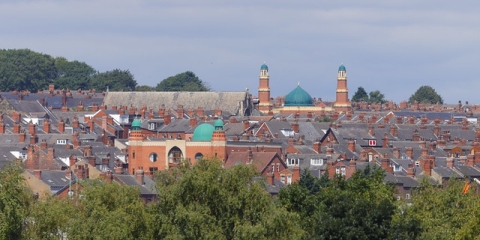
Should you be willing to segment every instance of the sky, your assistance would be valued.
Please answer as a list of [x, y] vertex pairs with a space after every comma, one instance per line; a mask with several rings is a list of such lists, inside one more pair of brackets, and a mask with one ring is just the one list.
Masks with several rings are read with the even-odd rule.
[[192, 71], [215, 91], [243, 91], [247, 88], [256, 97], [260, 67], [265, 62], [269, 68], [271, 96], [283, 96], [293, 90], [298, 84], [312, 96], [334, 102], [338, 67], [343, 63], [347, 70], [349, 97], [361, 86], [368, 92], [378, 90], [385, 95], [385, 99], [397, 102], [408, 99], [420, 86], [427, 85], [433, 87], [446, 103], [455, 103], [459, 101], [480, 104], [480, 84], [477, 64], [480, 63], [480, 4], [477, 0], [454, 1], [446, 0], [402, 1], [398, 0], [378, 1], [268, 0], [262, 1], [178, 0], [172, 1], [131, 0], [1, 0], [0, 5], [0, 49], [28, 49], [57, 57], [62, 56], [71, 61], [76, 60], [86, 63], [101, 72], [116, 69], [129, 70], [140, 85], [156, 86], [161, 80], [185, 71]]

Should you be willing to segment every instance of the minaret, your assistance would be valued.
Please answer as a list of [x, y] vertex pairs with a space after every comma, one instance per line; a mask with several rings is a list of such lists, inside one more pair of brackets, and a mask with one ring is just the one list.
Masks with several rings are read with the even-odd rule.
[[268, 66], [264, 63], [261, 67], [260, 71], [259, 86], [258, 90], [259, 108], [258, 106], [259, 111], [263, 113], [267, 113], [273, 109], [273, 105], [270, 101], [270, 92], [269, 81]]
[[336, 112], [344, 112], [351, 111], [351, 104], [349, 101], [348, 97], [347, 78], [346, 69], [344, 65], [343, 64], [339, 67], [338, 72], [337, 79], [336, 100], [333, 106], [333, 107]]

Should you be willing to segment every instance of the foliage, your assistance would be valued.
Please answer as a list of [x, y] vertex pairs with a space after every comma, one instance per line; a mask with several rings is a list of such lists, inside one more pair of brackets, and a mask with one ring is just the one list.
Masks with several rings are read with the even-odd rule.
[[140, 85], [142, 86], [137, 86], [135, 87], [135, 91], [139, 92], [140, 90], [140, 92], [143, 91], [154, 91], [156, 90], [155, 87], [153, 87], [146, 85]]
[[106, 91], [107, 89], [111, 91], [131, 91], [135, 89], [137, 83], [132, 74], [127, 70], [114, 69], [116, 70], [109, 71], [102, 73], [98, 73], [93, 76], [91, 80], [91, 87], [99, 91]]
[[169, 77], [163, 80], [157, 84], [156, 89], [158, 91], [210, 91], [210, 88], [191, 71], [188, 71]]
[[48, 55], [34, 52], [27, 49], [20, 49], [16, 50], [0, 50], [0, 91], [23, 90], [28, 90], [34, 92], [38, 90], [46, 88], [49, 84], [53, 82], [57, 75], [54, 58]]
[[355, 102], [368, 101], [369, 98], [367, 93], [364, 88], [360, 86], [357, 90], [352, 98], [352, 101]]
[[442, 98], [432, 87], [428, 86], [421, 86], [415, 93], [410, 96], [408, 103], [412, 104], [416, 101], [419, 103], [424, 103], [437, 104], [435, 103], [443, 104], [443, 100]]
[[378, 90], [376, 90], [369, 93], [369, 100], [367, 100], [371, 103], [380, 103], [382, 104], [386, 102], [384, 98], [385, 98], [384, 94], [383, 94]]
[[302, 232], [299, 227], [297, 214], [288, 212], [283, 208], [278, 207], [271, 201], [270, 195], [264, 190], [263, 181], [255, 180], [256, 173], [253, 167], [240, 165], [230, 169], [223, 169], [219, 160], [200, 160], [194, 167], [182, 166], [171, 171], [159, 173], [157, 186], [161, 198], [155, 205], [153, 212], [155, 216], [153, 226], [153, 238], [158, 239], [244, 239], [298, 239]]
[[473, 189], [467, 194], [462, 194], [462, 189], [465, 182], [458, 180], [450, 180], [446, 187], [442, 188], [431, 184], [428, 180], [424, 180], [412, 199], [412, 205], [405, 214], [405, 217], [419, 221], [422, 231], [420, 237], [422, 239], [479, 239], [480, 233], [480, 204], [479, 206], [480, 199], [479, 195]]
[[54, 82], [56, 88], [75, 89], [86, 89], [90, 88], [90, 81], [92, 77], [96, 72], [92, 67], [83, 62], [75, 61], [69, 62], [66, 58], [62, 57], [57, 57], [55, 60], [55, 67], [57, 71], [57, 76]]
[[34, 92], [38, 90], [47, 89], [50, 84], [55, 84], [56, 88], [80, 89], [88, 89], [95, 88], [99, 90], [106, 90], [107, 86], [112, 90], [118, 91], [123, 90], [134, 90], [137, 84], [132, 75], [127, 69], [126, 71], [117, 69], [110, 71], [100, 73], [86, 63], [77, 61], [69, 61], [63, 57], [52, 58], [52, 56], [35, 52], [28, 49], [12, 49], [6, 50], [4, 49], [0, 51], [0, 91], [23, 90], [28, 90]]
[[373, 169], [367, 168], [363, 171], [358, 171], [348, 181], [337, 174], [333, 179], [327, 180], [325, 173], [321, 179], [313, 179], [307, 172], [301, 176], [307, 178], [280, 191], [279, 200], [282, 206], [289, 210], [299, 214], [302, 222], [302, 226], [306, 233], [305, 239], [384, 239], [388, 237], [391, 222], [395, 209], [395, 203], [393, 197], [393, 190], [391, 186], [383, 184], [384, 172], [380, 169]]
[[18, 239], [25, 233], [25, 220], [28, 214], [28, 209], [32, 200], [32, 194], [26, 190], [26, 186], [24, 178], [21, 176], [22, 168], [19, 166], [12, 164], [0, 171], [0, 239]]

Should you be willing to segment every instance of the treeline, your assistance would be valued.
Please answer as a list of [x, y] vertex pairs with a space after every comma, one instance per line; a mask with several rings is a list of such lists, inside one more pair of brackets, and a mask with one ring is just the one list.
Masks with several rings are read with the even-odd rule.
[[211, 89], [191, 71], [184, 72], [167, 78], [158, 83], [156, 87], [153, 87], [145, 85], [139, 86], [132, 73], [128, 70], [115, 69], [110, 71], [100, 72], [84, 62], [76, 61], [78, 60], [70, 61], [63, 57], [53, 57], [47, 54], [38, 53], [27, 49], [4, 49], [0, 51], [0, 91], [27, 90], [34, 92], [39, 90], [48, 89], [49, 84], [54, 84], [56, 89], [69, 89], [73, 90], [82, 89], [95, 89], [98, 91], [104, 91], [108, 89], [112, 91], [206, 91]]
[[325, 177], [317, 179], [306, 172], [299, 182], [282, 189], [278, 197], [272, 197], [265, 191], [265, 183], [260, 179], [252, 166], [239, 166], [224, 170], [218, 160], [201, 160], [194, 167], [184, 166], [160, 173], [156, 178], [158, 198], [156, 202], [145, 204], [139, 199], [140, 190], [114, 183], [106, 184], [100, 181], [87, 180], [81, 183], [85, 189], [71, 198], [60, 199], [51, 197], [36, 201], [24, 184], [21, 167], [13, 166], [0, 171], [0, 239], [212, 239], [478, 239], [480, 235], [480, 198], [474, 193], [462, 194], [462, 183], [453, 181], [447, 188], [434, 187], [426, 180], [415, 193], [410, 206], [393, 198], [394, 186], [382, 183], [384, 175], [381, 169], [366, 169], [358, 172], [348, 181], [340, 177], [329, 179]]
[[116, 69], [104, 72], [99, 72], [84, 62], [74, 61], [69, 61], [63, 57], [53, 57], [47, 54], [38, 53], [27, 49], [6, 49], [0, 50], [0, 91], [27, 90], [34, 92], [44, 89], [48, 89], [49, 84], [54, 84], [57, 89], [62, 88], [75, 90], [80, 89], [95, 89], [99, 91], [103, 91], [107, 89], [118, 91], [123, 90], [134, 90], [137, 85], [137, 83], [132, 74], [127, 70]]

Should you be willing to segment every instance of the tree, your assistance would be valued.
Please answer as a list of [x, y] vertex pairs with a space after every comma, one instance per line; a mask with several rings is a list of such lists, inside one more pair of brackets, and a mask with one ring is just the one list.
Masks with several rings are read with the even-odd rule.
[[57, 75], [54, 62], [55, 62], [54, 58], [49, 55], [34, 52], [28, 49], [21, 49], [17, 50], [0, 50], [0, 91], [23, 90], [28, 90], [34, 92], [38, 90], [47, 88], [49, 84], [53, 82]]
[[480, 208], [479, 204], [480, 198], [473, 188], [468, 194], [462, 194], [462, 190], [464, 185], [464, 181], [450, 179], [448, 184], [444, 188], [430, 184], [429, 179], [424, 179], [413, 196], [411, 205], [404, 214], [403, 218], [413, 219], [417, 221], [422, 230], [420, 236], [421, 239], [477, 239], [480, 234], [480, 228], [478, 228], [480, 221]]
[[202, 159], [192, 167], [187, 165], [180, 166], [170, 171], [162, 172], [157, 176], [157, 190], [161, 196], [152, 209], [154, 219], [150, 228], [152, 232], [151, 239], [291, 239], [298, 239], [302, 233], [298, 223], [300, 219], [296, 213], [291, 213], [282, 208], [276, 206], [269, 194], [265, 191], [264, 180], [255, 178], [257, 174], [252, 166], [239, 165], [229, 169], [223, 169], [221, 161], [210, 159]]
[[156, 87], [156, 91], [210, 91], [210, 88], [191, 71], [186, 71], [186, 72], [178, 74], [174, 76], [169, 77], [161, 81]]
[[55, 60], [55, 67], [57, 71], [57, 77], [54, 82], [54, 83], [57, 88], [80, 89], [90, 89], [90, 81], [92, 77], [96, 72], [96, 70], [87, 64], [83, 62], [76, 61], [70, 62], [66, 58], [62, 57], [57, 57]]
[[153, 87], [146, 85], [140, 85], [142, 86], [137, 86], [135, 87], [135, 91], [154, 91], [156, 90], [155, 87]]
[[368, 95], [364, 88], [360, 86], [357, 90], [352, 98], [352, 101], [355, 102], [368, 101], [369, 99]]
[[0, 171], [0, 239], [20, 239], [25, 232], [25, 222], [32, 199], [32, 194], [27, 190], [25, 181], [21, 174], [23, 171], [22, 167], [14, 164], [12, 164]]
[[416, 101], [419, 103], [424, 103], [437, 104], [435, 103], [443, 104], [443, 100], [442, 98], [432, 87], [428, 86], [421, 86], [409, 99], [409, 103], [412, 104]]
[[380, 103], [382, 104], [386, 102], [384, 98], [384, 94], [383, 94], [378, 90], [376, 90], [369, 93], [369, 102], [372, 103]]
[[132, 74], [127, 70], [114, 69], [116, 70], [109, 71], [102, 73], [97, 73], [92, 77], [91, 82], [91, 87], [99, 91], [105, 91], [108, 89], [112, 91], [132, 91], [136, 88], [137, 83]]

